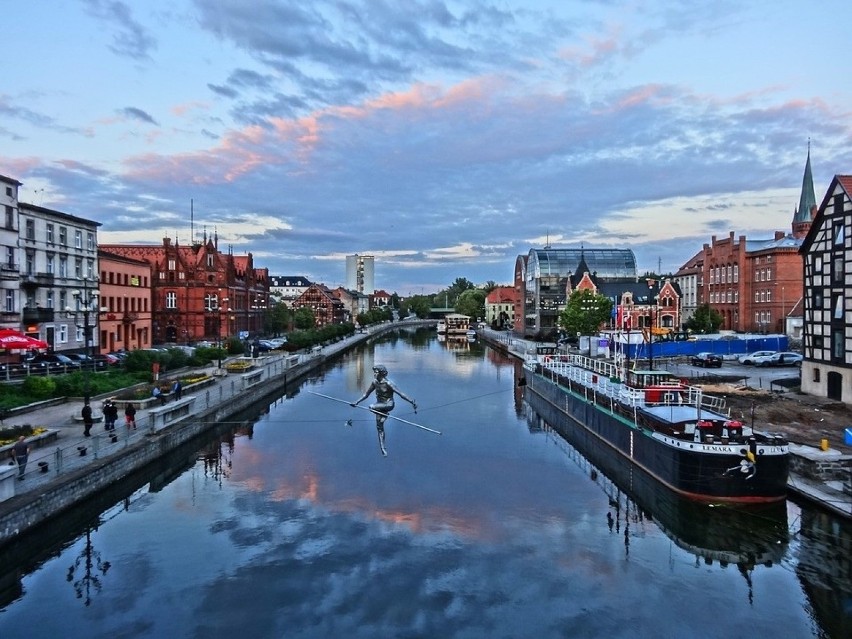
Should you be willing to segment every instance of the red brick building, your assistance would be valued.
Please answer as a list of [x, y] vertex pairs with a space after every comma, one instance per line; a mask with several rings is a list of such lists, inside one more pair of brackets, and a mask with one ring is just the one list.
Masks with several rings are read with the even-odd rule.
[[101, 245], [103, 251], [148, 263], [151, 268], [152, 343], [188, 343], [200, 340], [215, 340], [232, 336], [244, 337], [262, 332], [265, 313], [268, 305], [269, 278], [267, 269], [254, 268], [252, 255], [239, 256], [219, 252], [217, 236], [208, 239], [205, 232], [204, 242], [183, 246], [164, 237], [162, 245]]
[[[690, 262], [699, 265], [701, 269], [697, 285], [697, 302], [708, 304], [723, 316], [722, 329], [763, 333], [784, 333], [787, 325], [786, 317], [798, 305], [803, 293], [803, 262], [799, 250], [812, 222], [816, 207], [809, 153], [808, 153], [799, 204], [794, 212], [790, 233], [776, 231], [771, 239], [752, 240], [743, 235], [736, 237], [732, 230], [727, 237], [719, 239], [715, 235]], [[679, 281], [685, 273], [686, 266], [674, 276]]]

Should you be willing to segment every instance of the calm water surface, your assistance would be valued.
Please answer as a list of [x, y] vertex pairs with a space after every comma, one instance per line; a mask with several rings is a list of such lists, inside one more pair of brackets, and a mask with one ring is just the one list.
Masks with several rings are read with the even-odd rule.
[[[207, 637], [772, 637], [852, 637], [852, 590], [849, 572], [850, 530], [837, 520], [795, 505], [743, 516], [724, 510], [695, 510], [660, 493], [632, 474], [606, 471], [606, 464], [591, 462], [525, 407], [515, 381], [521, 373], [517, 363], [479, 345], [439, 343], [431, 332], [420, 331], [387, 338], [351, 354], [244, 423], [104, 507], [89, 526], [65, 521], [64, 542], [1, 569], [0, 637]], [[399, 422], [387, 422], [387, 458], [381, 456], [371, 415], [306, 391], [354, 401], [368, 387], [373, 362], [386, 364], [396, 385], [418, 401], [418, 413], [401, 400], [393, 414], [444, 432], [438, 436]]]

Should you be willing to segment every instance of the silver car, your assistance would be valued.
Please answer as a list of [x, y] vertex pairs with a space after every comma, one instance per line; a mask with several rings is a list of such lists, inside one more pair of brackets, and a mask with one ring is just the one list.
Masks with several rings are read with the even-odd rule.
[[739, 364], [752, 365], [756, 364], [756, 360], [764, 358], [772, 355], [776, 353], [776, 351], [768, 350], [764, 350], [742, 355], [738, 357]]

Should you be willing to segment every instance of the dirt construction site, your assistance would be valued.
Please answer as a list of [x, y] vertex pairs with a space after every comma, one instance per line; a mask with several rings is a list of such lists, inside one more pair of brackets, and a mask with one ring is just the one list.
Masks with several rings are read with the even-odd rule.
[[820, 448], [822, 440], [827, 440], [831, 448], [846, 454], [852, 454], [852, 446], [844, 444], [844, 432], [846, 428], [852, 429], [852, 406], [836, 401], [800, 393], [798, 386], [771, 390], [751, 388], [736, 382], [717, 379], [712, 383], [703, 383], [707, 380], [694, 380], [707, 394], [725, 398], [731, 417], [753, 426], [756, 430], [782, 434], [791, 442]]

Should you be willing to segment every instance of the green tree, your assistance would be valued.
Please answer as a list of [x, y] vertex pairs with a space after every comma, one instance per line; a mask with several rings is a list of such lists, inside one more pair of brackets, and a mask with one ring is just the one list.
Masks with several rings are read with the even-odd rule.
[[297, 329], [304, 330], [310, 330], [314, 328], [316, 324], [315, 316], [310, 308], [302, 306], [295, 310], [293, 315], [294, 319], [294, 324]]
[[479, 289], [472, 289], [466, 290], [460, 294], [455, 305], [455, 312], [471, 317], [473, 320], [485, 318], [485, 293]]
[[698, 306], [693, 315], [685, 324], [686, 328], [694, 332], [707, 334], [717, 332], [723, 321], [722, 315], [707, 303], [703, 303]]
[[587, 289], [573, 291], [570, 296], [565, 307], [559, 316], [559, 326], [570, 334], [595, 335], [611, 318], [613, 304], [611, 299]]
[[293, 313], [283, 302], [278, 302], [271, 306], [266, 313], [264, 319], [264, 330], [267, 334], [277, 336], [286, 332], [290, 326]]
[[401, 315], [406, 317], [409, 313], [409, 311], [414, 313], [418, 318], [423, 319], [428, 317], [432, 307], [432, 301], [429, 296], [419, 295], [415, 295], [406, 299], [401, 306]]

